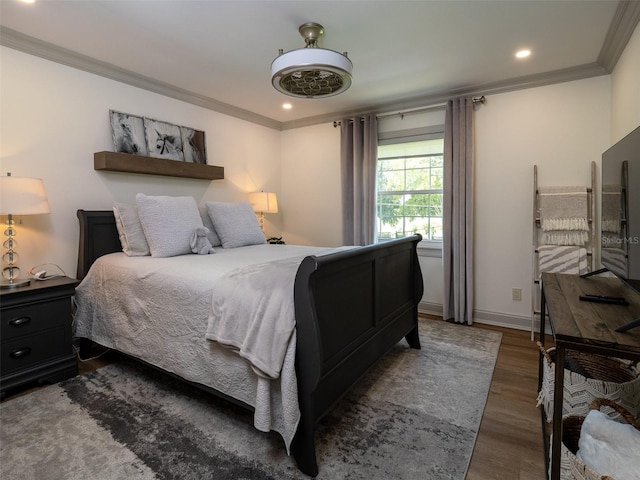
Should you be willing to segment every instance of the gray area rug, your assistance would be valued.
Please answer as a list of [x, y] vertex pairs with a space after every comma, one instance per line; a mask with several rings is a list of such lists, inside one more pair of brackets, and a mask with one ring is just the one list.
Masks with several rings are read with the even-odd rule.
[[[0, 413], [0, 478], [5, 479], [131, 479], [195, 479], [273, 480], [309, 478], [299, 472], [292, 457], [287, 456], [283, 442], [278, 435], [261, 433], [253, 428], [251, 414], [239, 407], [201, 392], [154, 370], [123, 359], [91, 373], [2, 402]], [[501, 337], [500, 333], [430, 320], [421, 320], [422, 351], [410, 349], [403, 340], [318, 424], [316, 440], [320, 473], [317, 478], [331, 480], [342, 479], [464, 479], [485, 405]]]

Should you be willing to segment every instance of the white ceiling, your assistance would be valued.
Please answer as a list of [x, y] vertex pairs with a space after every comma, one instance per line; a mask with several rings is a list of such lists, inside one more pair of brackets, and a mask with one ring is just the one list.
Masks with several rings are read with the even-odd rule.
[[[1, 44], [25, 51], [183, 99], [276, 128], [287, 128], [339, 118], [344, 114], [371, 111], [397, 111], [441, 102], [450, 95], [478, 94], [609, 73], [639, 19], [637, 3], [602, 0], [437, 1], [433, 0], [357, 1], [250, 1], [190, 0], [85, 1], [37, 0], [35, 4], [24, 4], [16, 0], [0, 0]], [[281, 47], [285, 52], [305, 46], [297, 27], [306, 22], [318, 22], [326, 28], [319, 47], [347, 53], [354, 65], [352, 88], [340, 95], [323, 99], [298, 99], [278, 93], [270, 83], [270, 65]], [[514, 51], [527, 47], [533, 52], [529, 60], [515, 60]], [[289, 100], [294, 107], [286, 112], [280, 105]]]

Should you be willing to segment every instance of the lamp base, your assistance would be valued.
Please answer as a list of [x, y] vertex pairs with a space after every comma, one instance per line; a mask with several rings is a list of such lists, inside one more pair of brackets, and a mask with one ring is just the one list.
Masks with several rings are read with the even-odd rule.
[[29, 279], [21, 279], [16, 279], [10, 280], [4, 279], [0, 279], [0, 289], [6, 289], [22, 287], [29, 285], [32, 281]]

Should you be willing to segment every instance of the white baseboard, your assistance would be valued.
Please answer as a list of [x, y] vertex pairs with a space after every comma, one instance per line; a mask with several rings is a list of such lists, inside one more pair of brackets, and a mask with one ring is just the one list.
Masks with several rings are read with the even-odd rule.
[[[473, 317], [473, 321], [481, 324], [485, 324], [502, 327], [530, 331], [531, 329], [531, 316], [518, 316], [480, 310], [474, 310]], [[438, 303], [421, 301], [418, 306], [418, 311], [425, 314], [439, 316], [443, 316], [443, 306]], [[536, 320], [534, 324], [535, 332], [539, 331], [539, 320]]]
[[442, 304], [439, 304], [431, 302], [421, 301], [418, 306], [419, 313], [427, 314], [442, 317], [443, 315], [443, 308]]
[[474, 322], [508, 328], [530, 331], [531, 329], [531, 317], [508, 315], [500, 313], [478, 310], [474, 310], [473, 318]]

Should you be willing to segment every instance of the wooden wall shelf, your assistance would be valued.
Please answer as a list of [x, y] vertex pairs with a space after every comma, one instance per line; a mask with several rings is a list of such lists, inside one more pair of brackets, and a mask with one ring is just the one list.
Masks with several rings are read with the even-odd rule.
[[98, 170], [157, 175], [212, 180], [224, 179], [224, 167], [156, 158], [130, 154], [104, 151], [94, 153], [94, 169]]

